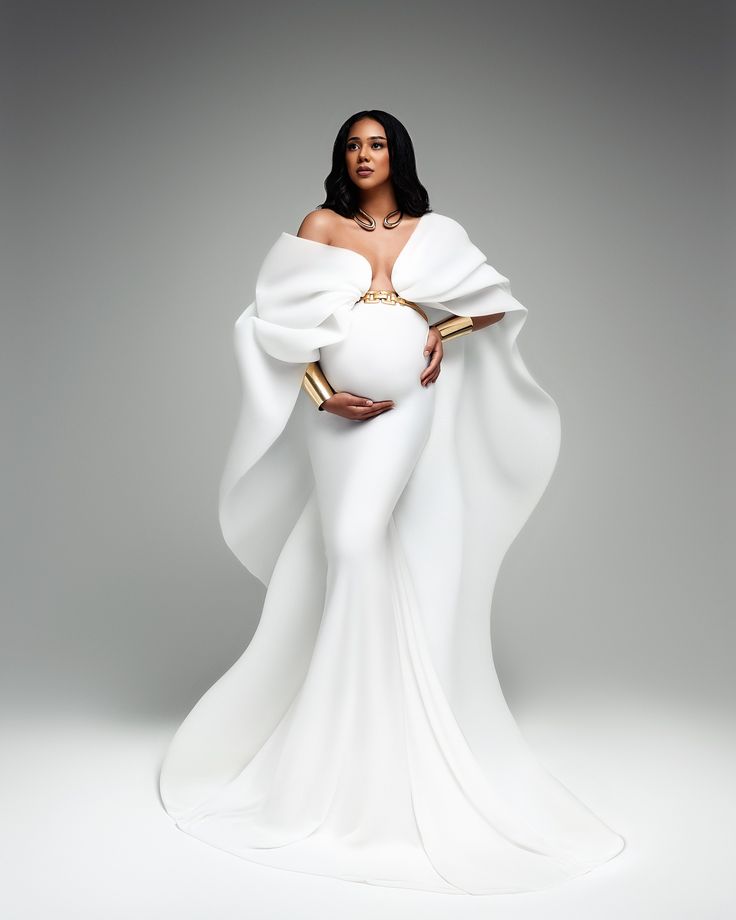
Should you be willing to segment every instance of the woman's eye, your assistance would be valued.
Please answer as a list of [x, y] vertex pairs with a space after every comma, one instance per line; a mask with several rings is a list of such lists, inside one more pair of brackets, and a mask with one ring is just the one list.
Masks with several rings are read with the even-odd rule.
[[[347, 150], [354, 150], [358, 145], [353, 142], [347, 145]], [[373, 142], [372, 147], [384, 148], [384, 144], [381, 142]]]

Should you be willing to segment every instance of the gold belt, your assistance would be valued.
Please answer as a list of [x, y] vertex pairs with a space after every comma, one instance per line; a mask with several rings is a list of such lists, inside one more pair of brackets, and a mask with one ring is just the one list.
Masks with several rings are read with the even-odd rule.
[[417, 304], [399, 296], [396, 291], [374, 290], [369, 290], [360, 297], [357, 302], [362, 301], [366, 303], [376, 303], [380, 302], [385, 303], [409, 306], [415, 310], [429, 323], [426, 313]]

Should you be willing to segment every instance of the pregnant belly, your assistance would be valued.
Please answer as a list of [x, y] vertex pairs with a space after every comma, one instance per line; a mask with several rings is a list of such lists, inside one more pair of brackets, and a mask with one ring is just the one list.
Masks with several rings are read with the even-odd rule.
[[421, 388], [420, 374], [427, 365], [429, 356], [423, 354], [427, 339], [428, 324], [415, 309], [402, 305], [377, 303], [369, 304], [360, 301], [352, 309], [350, 330], [342, 341], [320, 348], [320, 364], [334, 391], [345, 391], [376, 400], [396, 399]]

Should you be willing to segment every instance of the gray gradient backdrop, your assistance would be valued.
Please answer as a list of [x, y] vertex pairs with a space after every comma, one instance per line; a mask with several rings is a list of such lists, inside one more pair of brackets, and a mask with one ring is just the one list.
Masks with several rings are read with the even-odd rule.
[[241, 398], [231, 341], [234, 320], [252, 299], [256, 271], [272, 242], [320, 201], [334, 135], [344, 116], [365, 106], [389, 109], [407, 125], [433, 208], [459, 220], [530, 311], [519, 345], [531, 372], [561, 407], [564, 444], [550, 488], [506, 558], [496, 593], [492, 628], [499, 674], [512, 709], [541, 697], [652, 698], [709, 709], [732, 706], [734, 696], [727, 542], [734, 510], [728, 460], [733, 390], [726, 378], [733, 342], [733, 137], [728, 135], [727, 108], [733, 105], [733, 5], [714, 2], [481, 2], [373, 3], [328, 2], [247, 8], [242, 2], [4, 3], [2, 15], [3, 186], [4, 318], [3, 390], [5, 474], [3, 702], [15, 708], [177, 720], [243, 651], [258, 621], [264, 591], [227, 550], [217, 526], [217, 488]]
[[[734, 263], [734, 3], [582, 0], [357, 3], [115, 2], [26, 2], [0, 5], [1, 198], [3, 543], [1, 672], [0, 915], [9, 920], [241, 920], [376, 920], [484, 918], [503, 920], [720, 920], [733, 914], [736, 740], [732, 582]], [[560, 405], [563, 428], [562, 455], [548, 490], [503, 563], [492, 616], [495, 660], [509, 704], [541, 762], [628, 841], [621, 857], [553, 891], [472, 899], [384, 889], [258, 867], [205, 846], [177, 830], [156, 797], [160, 760], [182, 716], [245, 649], [260, 617], [263, 589], [223, 544], [217, 517], [218, 487], [241, 401], [232, 340], [234, 320], [253, 298], [256, 274], [268, 247], [321, 201], [334, 136], [344, 117], [367, 106], [394, 111], [411, 132], [433, 208], [459, 220], [530, 311], [518, 343], [532, 374]]]

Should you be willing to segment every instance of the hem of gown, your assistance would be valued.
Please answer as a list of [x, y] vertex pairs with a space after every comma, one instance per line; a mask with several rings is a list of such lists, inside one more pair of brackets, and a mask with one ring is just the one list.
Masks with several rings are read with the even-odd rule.
[[378, 887], [409, 890], [442, 894], [472, 896], [476, 897], [531, 893], [553, 889], [567, 882], [585, 875], [613, 860], [627, 849], [626, 838], [616, 833], [621, 845], [609, 855], [586, 864], [581, 864], [578, 869], [567, 871], [566, 875], [550, 883], [526, 887], [500, 887], [483, 890], [467, 890], [446, 880], [433, 868], [441, 883], [436, 887], [406, 878], [383, 878], [375, 876], [360, 877], [356, 875], [322, 872], [312, 869], [301, 869], [268, 861], [262, 854], [270, 850], [284, 850], [284, 847], [245, 848], [237, 851], [224, 848], [203, 838], [175, 821], [176, 828], [182, 833], [212, 848], [256, 865], [282, 872], [287, 872], [357, 884], [365, 884]]
[[[486, 852], [486, 870], [474, 873], [456, 851], [454, 859], [437, 861], [432, 849], [438, 838], [436, 833], [425, 841], [422, 821], [412, 794], [410, 801], [419, 840], [408, 845], [372, 845], [359, 854], [343, 843], [340, 836], [321, 835], [324, 819], [309, 832], [297, 838], [269, 845], [242, 845], [222, 828], [208, 828], [207, 799], [186, 815], [173, 819], [179, 830], [213, 848], [257, 865], [308, 875], [387, 888], [395, 888], [444, 894], [490, 895], [515, 894], [546, 890], [588, 873], [621, 853], [626, 847], [625, 839], [611, 828], [608, 847], [591, 846], [586, 860], [586, 847], [556, 846], [556, 853], [536, 851], [541, 858], [537, 870], [532, 869], [506, 884], [494, 859]], [[455, 756], [448, 763], [452, 769], [470, 755], [458, 725], [438, 707], [443, 699], [424, 639], [417, 608], [413, 582], [393, 516], [388, 528], [393, 613], [400, 642], [398, 663], [402, 671], [405, 703], [412, 693], [422, 704], [423, 716], [432, 732], [439, 756], [446, 755], [440, 740], [450, 741], [447, 732], [451, 726], [457, 731]], [[527, 850], [531, 848], [508, 838], [510, 849]], [[453, 770], [454, 782], [460, 781], [465, 774]], [[472, 788], [466, 792], [469, 803], [473, 804]], [[205, 827], [196, 827], [204, 819]], [[496, 884], [489, 882], [494, 875]]]

